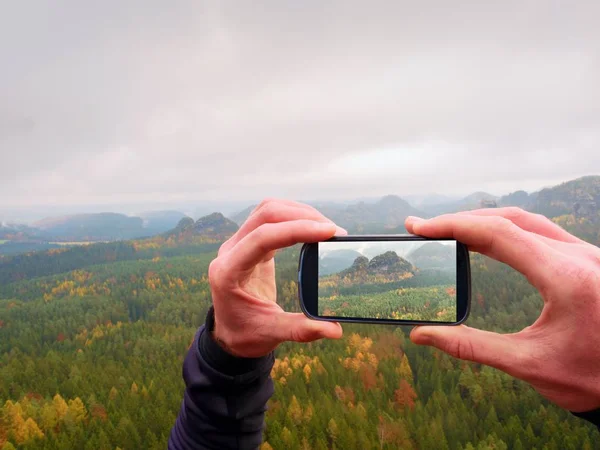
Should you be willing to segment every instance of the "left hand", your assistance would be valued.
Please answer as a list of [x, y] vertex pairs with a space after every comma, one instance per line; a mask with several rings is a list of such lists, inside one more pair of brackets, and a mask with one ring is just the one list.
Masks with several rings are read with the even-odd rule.
[[275, 266], [274, 257], [277, 250], [299, 243], [324, 241], [337, 234], [345, 234], [345, 230], [341, 229], [315, 209], [307, 205], [285, 200], [264, 200], [251, 214], [235, 235], [223, 244], [209, 268], [209, 278], [212, 294], [215, 318], [214, 337], [221, 342], [229, 353], [241, 357], [261, 357], [273, 351], [281, 342], [288, 341], [307, 342], [323, 338], [339, 338], [343, 335], [339, 323], [310, 320], [303, 313], [287, 313], [276, 302]]

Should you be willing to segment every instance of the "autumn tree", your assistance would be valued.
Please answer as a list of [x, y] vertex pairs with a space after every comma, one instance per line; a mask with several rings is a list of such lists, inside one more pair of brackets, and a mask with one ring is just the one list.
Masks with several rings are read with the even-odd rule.
[[412, 387], [406, 379], [401, 379], [398, 389], [394, 391], [394, 399], [397, 405], [402, 408], [407, 408], [412, 410], [414, 408], [415, 402], [417, 395]]

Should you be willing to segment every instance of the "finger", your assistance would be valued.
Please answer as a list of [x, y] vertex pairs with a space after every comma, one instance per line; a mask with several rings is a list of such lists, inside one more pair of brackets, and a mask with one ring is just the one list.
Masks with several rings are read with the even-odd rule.
[[420, 326], [413, 329], [410, 335], [411, 341], [416, 344], [432, 346], [456, 358], [483, 364], [496, 368], [519, 378], [524, 376], [527, 345], [520, 339], [514, 335], [505, 335], [471, 328], [464, 325], [458, 326]]
[[309, 209], [316, 209], [308, 204], [287, 199], [273, 198], [265, 198], [255, 207], [249, 215], [249, 217], [253, 215], [269, 204], [275, 203], [280, 204], [284, 204], [290, 206], [295, 206], [300, 208]]
[[[559, 251], [566, 255], [571, 254], [573, 250], [569, 242], [561, 241], [557, 240], [535, 233], [531, 233], [532, 236], [554, 249]], [[409, 233], [414, 233], [413, 228], [414, 222], [426, 220], [418, 217], [411, 216], [406, 219], [405, 226]], [[578, 242], [583, 243], [583, 240]], [[463, 214], [462, 212], [456, 214]]]
[[302, 313], [284, 313], [278, 316], [277, 325], [274, 330], [277, 336], [279, 341], [310, 342], [323, 338], [338, 339], [342, 337], [343, 331], [339, 323], [326, 321], [312, 320], [308, 318]]
[[[220, 251], [228, 251], [247, 235], [260, 226], [266, 223], [277, 223], [301, 219], [332, 223], [332, 221], [315, 209], [307, 205], [291, 201], [281, 200], [270, 200], [262, 203], [257, 207], [240, 228], [222, 247]], [[340, 227], [337, 227], [336, 235], [344, 235], [348, 232]]]
[[537, 287], [545, 286], [553, 276], [555, 271], [548, 269], [560, 266], [562, 259], [562, 254], [508, 220], [502, 217], [497, 217], [455, 214], [449, 214], [426, 220], [407, 220], [407, 229], [413, 233], [432, 238], [452, 238], [465, 244], [472, 250], [478, 252], [505, 263], [522, 273]]
[[271, 252], [300, 243], [320, 242], [333, 237], [337, 230], [336, 226], [330, 222], [323, 222], [301, 219], [303, 220], [293, 220], [285, 222], [264, 224], [254, 230], [238, 242], [230, 251], [227, 258], [227, 266], [232, 274], [250, 270], [265, 259]]
[[[269, 218], [275, 211], [275, 213], [282, 207], [297, 208], [302, 210], [309, 211], [321, 217], [325, 217], [322, 213], [315, 208], [307, 204], [285, 199], [267, 198], [262, 201], [249, 215], [242, 227], [248, 222], [256, 216], [260, 217]], [[251, 232], [256, 226], [247, 230], [247, 232]], [[263, 221], [262, 223], [267, 223], [267, 221]], [[260, 221], [258, 225], [260, 225]]]
[[573, 243], [581, 243], [581, 240], [571, 234], [543, 215], [532, 213], [516, 207], [507, 207], [505, 208], [495, 208], [466, 211], [457, 213], [463, 215], [494, 216], [504, 217], [509, 220], [519, 227], [527, 231], [552, 239], [564, 242]]
[[408, 216], [405, 220], [405, 227], [408, 233], [410, 233], [414, 234], [413, 227], [416, 222], [427, 220], [420, 217], [414, 216]]
[[236, 234], [239, 240], [263, 224], [268, 223], [276, 223], [299, 219], [314, 220], [322, 222], [329, 222], [333, 223], [333, 221], [311, 206], [288, 200], [270, 200], [262, 203], [248, 218], [240, 228]]

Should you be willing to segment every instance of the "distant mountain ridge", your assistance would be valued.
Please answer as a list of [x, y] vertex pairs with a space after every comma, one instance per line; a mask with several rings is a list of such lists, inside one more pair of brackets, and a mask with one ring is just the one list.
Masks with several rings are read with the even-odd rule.
[[438, 204], [432, 204], [423, 206], [424, 211], [428, 216], [432, 216], [479, 208], [484, 204], [489, 203], [496, 204], [500, 197], [484, 192], [478, 191], [467, 196], [459, 200], [455, 201], [446, 202]]
[[33, 226], [42, 231], [45, 236], [58, 240], [87, 241], [104, 241], [129, 239], [144, 236], [143, 220], [139, 217], [130, 217], [122, 214], [106, 212], [108, 213], [82, 214], [48, 218], [34, 223]]
[[374, 257], [370, 260], [364, 256], [358, 256], [350, 267], [338, 273], [340, 277], [373, 276], [380, 275], [402, 277], [413, 273], [415, 269], [411, 263], [405, 259], [400, 257], [393, 251], [388, 251]]
[[243, 210], [231, 216], [230, 219], [239, 225], [242, 225], [256, 207], [257, 205], [254, 204], [249, 206]]
[[[361, 201], [350, 205], [325, 202], [314, 205], [319, 211], [342, 227], [346, 228], [349, 232], [357, 234], [377, 233], [391, 230], [400, 229], [404, 231], [404, 223], [406, 218], [411, 215], [416, 216], [425, 216], [424, 212], [410, 205], [407, 201], [396, 195], [387, 195], [374, 202]], [[231, 219], [241, 226], [257, 205], [252, 205], [233, 215]]]
[[134, 215], [143, 219], [143, 227], [147, 235], [150, 236], [165, 232], [174, 228], [179, 221], [187, 216], [180, 211], [170, 210], [166, 210], [162, 211], [149, 211], [136, 214]]
[[434, 241], [426, 243], [407, 255], [406, 259], [420, 269], [454, 269], [456, 262], [456, 250], [454, 246], [446, 245]]
[[588, 219], [597, 224], [600, 220], [600, 176], [588, 176], [566, 182], [556, 186], [539, 191], [534, 198], [529, 201], [526, 208], [532, 211], [550, 217], [557, 217], [565, 215], [573, 215], [577, 217]]
[[[141, 213], [136, 216], [128, 216], [124, 214], [111, 212], [69, 215], [50, 217], [35, 222], [30, 226], [22, 225], [0, 226], [0, 236], [11, 234], [12, 240], [35, 241], [73, 241], [77, 242], [90, 241], [112, 241], [132, 239], [151, 236], [167, 231], [175, 227], [179, 220], [186, 216], [182, 213], [177, 211], [152, 211]], [[20, 233], [19, 237], [14, 235]]]
[[203, 241], [201, 242], [218, 241], [224, 241], [233, 235], [239, 228], [237, 224], [220, 213], [216, 212], [200, 218], [194, 222], [192, 218], [186, 217], [180, 220], [176, 227], [163, 235], [167, 239], [173, 239], [179, 243]]
[[329, 218], [352, 233], [360, 234], [384, 232], [386, 230], [404, 229], [404, 222], [408, 216], [425, 216], [424, 212], [412, 207], [407, 201], [396, 195], [388, 195], [373, 203], [360, 202], [343, 208], [324, 207], [321, 212]]
[[[600, 243], [600, 176], [586, 176], [531, 193], [521, 190], [500, 197], [484, 192], [476, 192], [459, 200], [435, 194], [408, 197], [419, 202], [420, 209], [397, 195], [385, 196], [376, 201], [361, 201], [354, 203], [320, 202], [318, 210], [353, 234], [396, 233], [405, 233], [404, 222], [407, 216], [431, 217], [438, 214], [461, 211], [483, 207], [517, 206], [547, 216], [568, 230], [594, 243]], [[151, 211], [132, 216], [110, 212], [52, 217], [36, 222], [32, 226], [0, 223], [0, 240], [22, 243], [24, 251], [35, 250], [38, 243], [41, 249], [47, 248], [50, 242], [116, 241], [149, 237], [171, 232], [177, 228], [191, 236], [204, 234], [206, 239], [214, 240], [230, 235], [244, 222], [256, 205], [251, 205], [227, 220], [222, 214], [218, 217], [213, 214], [201, 218], [199, 224], [179, 211]], [[211, 220], [216, 220], [215, 230], [209, 231]], [[196, 227], [193, 231], [189, 229], [193, 223]], [[438, 204], [434, 204], [438, 200], [443, 200]]]
[[0, 223], [0, 239], [21, 240], [36, 236], [40, 231], [25, 225], [20, 224], [4, 223]]
[[349, 249], [340, 249], [329, 252], [319, 259], [319, 276], [327, 275], [338, 272], [346, 268], [356, 260], [356, 258], [361, 256], [361, 253], [355, 250]]

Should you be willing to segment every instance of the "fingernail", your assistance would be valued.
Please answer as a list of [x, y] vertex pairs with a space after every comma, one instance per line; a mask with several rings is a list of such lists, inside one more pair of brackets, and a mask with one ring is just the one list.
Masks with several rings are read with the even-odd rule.
[[411, 222], [415, 222], [424, 221], [425, 219], [415, 216], [408, 216], [406, 220]]
[[348, 235], [348, 231], [343, 228], [336, 225], [336, 231], [335, 236], [344, 236]]
[[329, 222], [315, 222], [314, 225], [318, 231], [331, 231], [333, 226], [335, 226], [333, 223]]
[[433, 343], [433, 339], [431, 335], [425, 330], [420, 327], [415, 327], [411, 332], [409, 337], [412, 342], [418, 345], [430, 345]]

